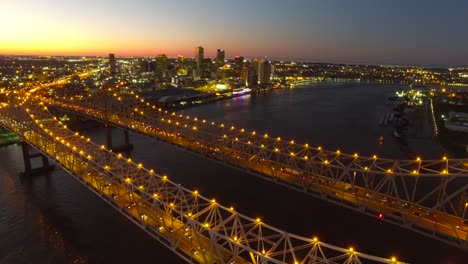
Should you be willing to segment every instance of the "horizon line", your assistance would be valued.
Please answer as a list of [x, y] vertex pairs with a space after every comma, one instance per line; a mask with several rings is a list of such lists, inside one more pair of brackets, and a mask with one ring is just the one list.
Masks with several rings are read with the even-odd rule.
[[[284, 61], [297, 62], [318, 64], [359, 65], [371, 66], [402, 67], [428, 68], [459, 69], [463, 69], [468, 68], [468, 64], [460, 66], [435, 65], [409, 64], [391, 64], [377, 63], [355, 62], [334, 61], [332, 60], [328, 61], [314, 60], [300, 59], [282, 58], [278, 58], [263, 56], [264, 57], [244, 57], [244, 59], [267, 59], [271, 61]], [[10, 56], [13, 57], [95, 57], [104, 58], [111, 54], [118, 54], [110, 52], [106, 55], [64, 55], [30, 54], [4, 54], [0, 53], [0, 57]], [[164, 53], [159, 53], [155, 55], [132, 55], [116, 56], [116, 58], [154, 58], [159, 55], [165, 55], [171, 59], [175, 59], [181, 55], [187, 58], [194, 59], [195, 56], [188, 57], [184, 55], [180, 54], [178, 55], [168, 56]], [[204, 58], [216, 58], [216, 56], [208, 56]], [[228, 59], [233, 59], [238, 56], [225, 58]]]

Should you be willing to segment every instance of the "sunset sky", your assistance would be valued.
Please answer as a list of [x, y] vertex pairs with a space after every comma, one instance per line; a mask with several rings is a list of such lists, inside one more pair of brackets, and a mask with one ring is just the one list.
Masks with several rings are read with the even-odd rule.
[[218, 48], [225, 49], [227, 58], [239, 55], [249, 58], [261, 57], [315, 61], [382, 64], [403, 64], [437, 66], [468, 66], [468, 1], [460, 0], [352, 0], [295, 0], [285, 1], [263, 0], [165, 0], [73, 0], [0, 0], [0, 54], [81, 55], [105, 55], [111, 52], [119, 56], [129, 55], [148, 56], [164, 53], [170, 56], [183, 55], [193, 58], [195, 46], [204, 46], [206, 56], [213, 56]]

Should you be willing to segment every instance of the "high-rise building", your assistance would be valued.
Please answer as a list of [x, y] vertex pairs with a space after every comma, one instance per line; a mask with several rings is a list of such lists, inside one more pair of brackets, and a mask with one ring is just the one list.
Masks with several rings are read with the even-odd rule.
[[109, 54], [110, 71], [111, 74], [116, 74], [117, 72], [115, 56], [115, 54], [111, 54], [113, 53]]
[[185, 69], [184, 55], [183, 57], [183, 55], [179, 55], [178, 58], [178, 64], [177, 73], [180, 75], [187, 75], [187, 69]]
[[256, 67], [250, 66], [245, 66], [242, 68], [241, 77], [247, 87], [253, 87], [257, 85], [258, 84], [257, 71]]
[[197, 74], [198, 77], [203, 77], [204, 75], [204, 48], [202, 47], [197, 47], [195, 50], [196, 56]]
[[161, 81], [165, 74], [166, 74], [169, 61], [166, 55], [164, 54], [158, 54], [156, 58], [156, 64], [155, 71], [156, 69], [156, 74], [159, 78]]
[[222, 67], [224, 65], [225, 57], [225, 50], [223, 49], [219, 49], [217, 50], [216, 63], [218, 67]]
[[259, 84], [266, 84], [270, 83], [271, 76], [272, 72], [272, 68], [270, 62], [267, 60], [260, 60], [258, 63], [258, 78]]

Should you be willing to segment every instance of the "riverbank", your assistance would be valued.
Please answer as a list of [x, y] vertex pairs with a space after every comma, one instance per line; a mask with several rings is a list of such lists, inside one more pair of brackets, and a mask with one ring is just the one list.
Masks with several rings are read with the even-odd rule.
[[437, 140], [448, 150], [452, 153], [455, 158], [468, 158], [468, 133], [464, 132], [450, 130], [445, 127], [445, 123], [444, 121], [450, 111], [466, 111], [466, 105], [460, 106], [448, 104], [439, 100], [435, 100], [433, 105], [434, 117], [435, 126], [437, 130]]

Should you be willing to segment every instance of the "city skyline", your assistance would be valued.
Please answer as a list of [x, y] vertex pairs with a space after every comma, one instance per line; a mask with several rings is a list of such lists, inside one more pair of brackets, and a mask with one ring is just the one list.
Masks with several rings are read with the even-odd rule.
[[40, 3], [28, 0], [0, 3], [1, 10], [9, 10], [0, 19], [0, 23], [10, 26], [1, 31], [0, 55], [72, 55], [83, 56], [90, 55], [105, 56], [109, 53], [114, 53], [118, 56], [155, 56], [162, 53], [174, 58], [179, 54], [189, 57], [195, 57], [194, 48], [198, 46], [204, 47], [206, 57], [214, 58], [218, 49], [226, 49], [226, 58], [241, 56], [248, 58], [262, 58], [339, 63], [409, 65], [439, 67], [460, 67], [468, 65], [468, 36], [462, 34], [464, 25], [468, 24], [467, 8], [468, 4], [461, 1], [449, 1], [451, 5], [434, 1], [393, 1], [389, 3], [364, 0], [350, 3], [339, 1], [308, 1], [298, 0], [293, 3], [271, 3], [264, 1], [248, 2], [242, 1], [234, 3], [206, 0], [196, 4], [192, 3], [137, 0], [130, 4], [123, 1], [82, 1], [78, 3], [67, 1], [47, 0]]

